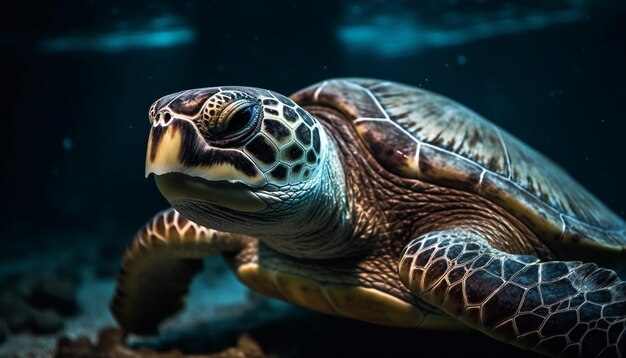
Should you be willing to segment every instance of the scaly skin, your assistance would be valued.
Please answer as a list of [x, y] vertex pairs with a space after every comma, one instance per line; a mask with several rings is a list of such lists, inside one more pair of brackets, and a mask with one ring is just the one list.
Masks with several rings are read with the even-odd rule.
[[620, 355], [626, 347], [626, 285], [613, 271], [601, 268], [591, 263], [553, 261], [541, 262], [534, 256], [509, 254], [492, 248], [483, 237], [467, 229], [457, 229], [430, 233], [416, 239], [407, 246], [399, 265], [400, 279], [411, 291], [425, 301], [438, 307], [454, 317], [494, 338], [527, 349], [552, 356], [614, 357]]
[[202, 258], [224, 252], [235, 252], [241, 250], [247, 242], [253, 239], [240, 235], [219, 232], [205, 228], [186, 219], [173, 209], [168, 209], [158, 213], [137, 233], [124, 255], [117, 279], [117, 289], [111, 304], [111, 310], [122, 326], [128, 331], [140, 334], [154, 334], [161, 320], [183, 308], [183, 298], [194, 275], [202, 269]]

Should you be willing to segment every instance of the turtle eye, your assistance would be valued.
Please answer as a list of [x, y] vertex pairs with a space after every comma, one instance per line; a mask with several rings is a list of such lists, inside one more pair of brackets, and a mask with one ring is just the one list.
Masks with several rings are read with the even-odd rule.
[[253, 122], [255, 115], [255, 110], [254, 106], [248, 106], [238, 110], [229, 117], [225, 126], [223, 135], [235, 134], [241, 131], [249, 126]]
[[212, 125], [212, 131], [216, 138], [230, 138], [238, 136], [254, 126], [258, 120], [259, 114], [259, 105], [255, 102], [246, 99], [242, 99], [229, 104], [220, 114], [216, 121]]

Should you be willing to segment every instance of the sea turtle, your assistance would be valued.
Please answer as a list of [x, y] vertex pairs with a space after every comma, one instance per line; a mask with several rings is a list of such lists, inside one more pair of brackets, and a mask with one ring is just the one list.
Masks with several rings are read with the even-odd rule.
[[156, 101], [148, 110], [151, 127], [146, 160], [146, 175], [153, 174], [160, 191], [174, 208], [158, 213], [136, 236], [123, 258], [111, 309], [125, 331], [143, 334], [153, 333], [162, 319], [181, 309], [188, 284], [206, 255], [222, 253], [241, 281], [255, 291], [322, 312], [390, 326], [445, 329], [471, 327], [501, 341], [548, 355], [617, 356], [626, 351], [626, 286], [614, 272], [625, 267], [626, 224], [556, 164], [469, 109], [445, 97], [418, 88], [387, 81], [359, 78], [326, 80], [287, 97], [269, 90], [245, 87], [219, 87], [194, 89], [171, 94]]

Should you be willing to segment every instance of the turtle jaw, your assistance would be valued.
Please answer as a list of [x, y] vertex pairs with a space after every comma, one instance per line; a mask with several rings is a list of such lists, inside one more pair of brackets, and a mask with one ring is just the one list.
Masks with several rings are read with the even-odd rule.
[[202, 178], [189, 176], [181, 173], [172, 172], [167, 174], [155, 175], [155, 181], [160, 191], [167, 200], [171, 202], [190, 200], [199, 200], [222, 207], [242, 212], [261, 212], [267, 208], [267, 204], [251, 191], [242, 184], [238, 183], [231, 183], [227, 181], [209, 181]]
[[260, 188], [266, 185], [267, 181], [253, 161], [241, 151], [236, 149], [219, 148], [209, 145], [199, 132], [196, 126], [191, 120], [173, 117], [168, 123], [158, 122], [153, 123], [149, 136], [146, 157], [145, 175], [153, 174], [160, 175], [174, 172], [185, 174], [189, 176], [202, 178], [210, 182], [217, 181], [224, 181], [241, 183], [253, 188]]
[[267, 209], [267, 205], [252, 189], [262, 187], [267, 183], [252, 161], [239, 151], [213, 147], [204, 140], [194, 123], [187, 119], [171, 116], [167, 122], [161, 121], [152, 123], [147, 149], [145, 175], [154, 174], [158, 188], [168, 201], [201, 201], [242, 212], [258, 212]]

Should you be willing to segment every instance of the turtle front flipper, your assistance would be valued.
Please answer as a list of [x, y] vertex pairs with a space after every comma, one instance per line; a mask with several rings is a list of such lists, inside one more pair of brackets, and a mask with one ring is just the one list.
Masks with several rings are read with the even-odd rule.
[[414, 240], [404, 249], [399, 266], [400, 277], [405, 286], [425, 301], [438, 307], [472, 327], [480, 330], [493, 338], [544, 354], [555, 355], [592, 357], [599, 356], [621, 356], [626, 350], [626, 284], [611, 270], [600, 268], [591, 263], [571, 262], [541, 262], [534, 256], [509, 254], [492, 248], [484, 238], [473, 232], [459, 229], [429, 233]]
[[156, 214], [135, 236], [132, 242], [125, 252], [117, 278], [117, 288], [110, 305], [114, 316], [126, 331], [139, 334], [155, 334], [157, 325], [166, 317], [180, 310], [184, 305], [184, 296], [193, 277], [202, 267], [202, 258], [211, 255], [223, 252], [236, 252], [242, 249], [246, 242], [253, 239], [239, 235], [220, 232], [201, 226], [182, 217], [173, 209], [168, 209]]

